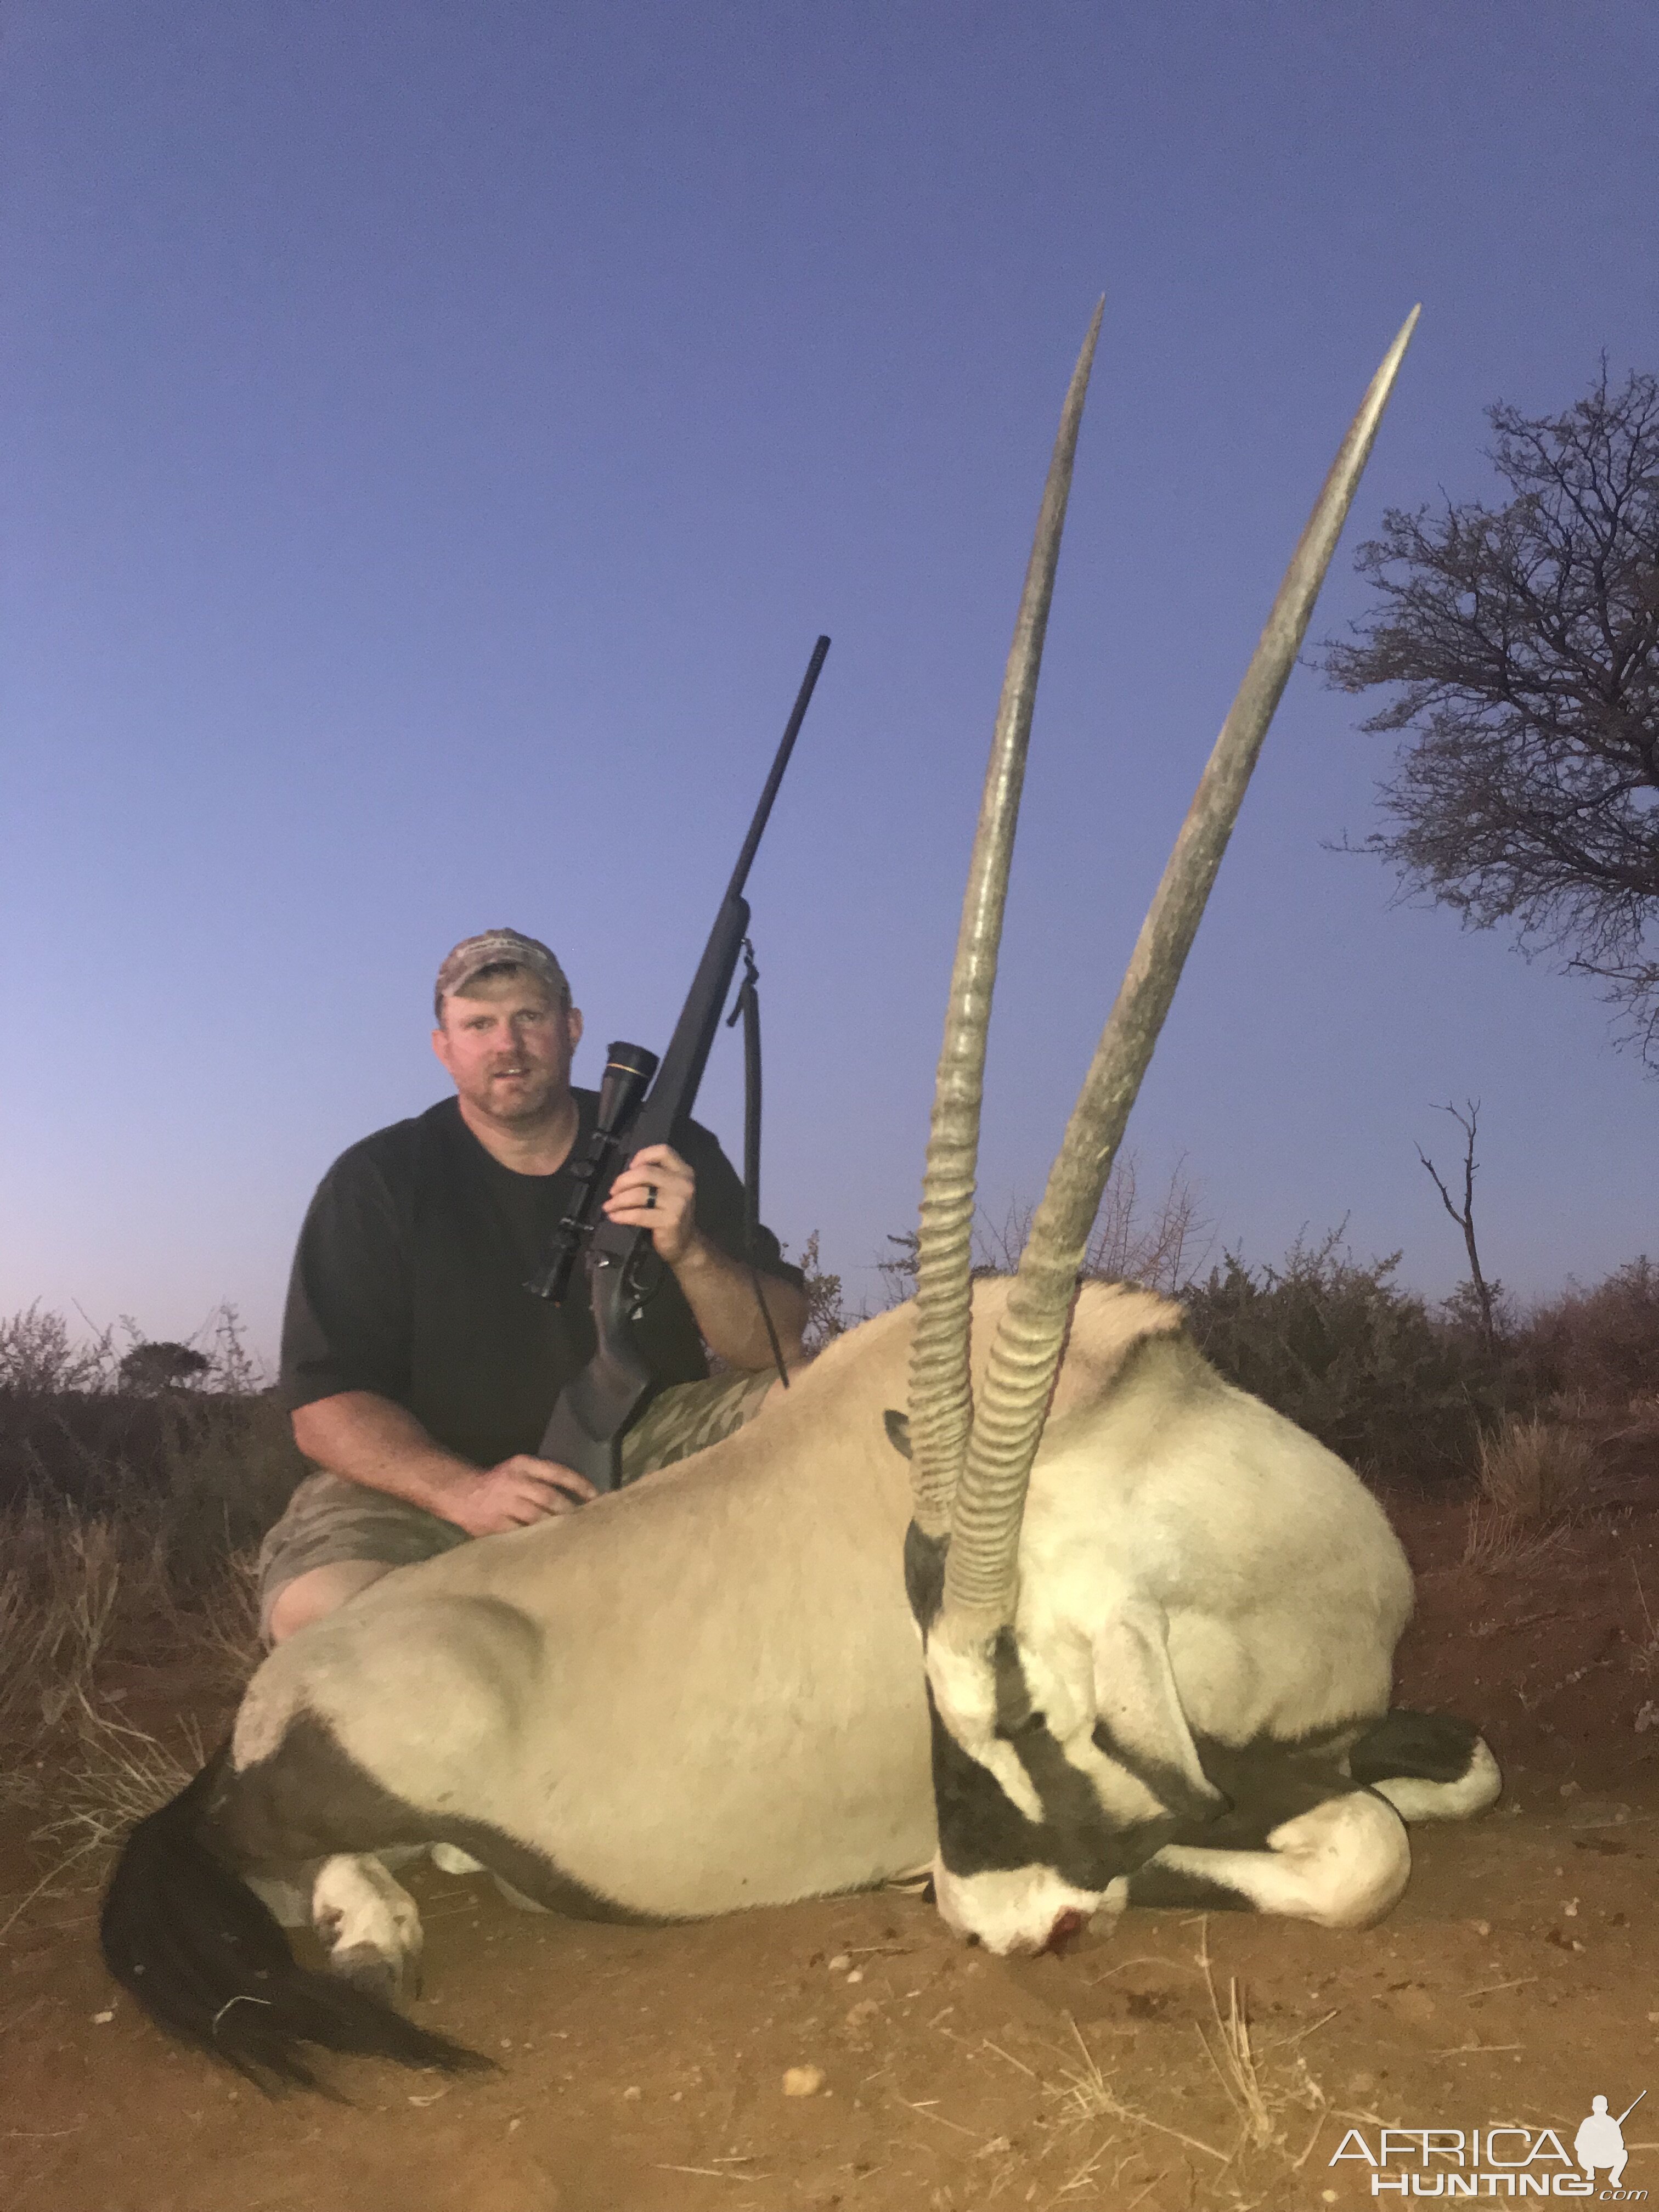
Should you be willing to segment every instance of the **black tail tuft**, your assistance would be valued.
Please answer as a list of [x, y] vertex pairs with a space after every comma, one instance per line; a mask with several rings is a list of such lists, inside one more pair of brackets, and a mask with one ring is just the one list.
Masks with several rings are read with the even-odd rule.
[[489, 2069], [493, 2062], [442, 2036], [419, 2027], [384, 2002], [337, 1978], [299, 1966], [275, 1917], [213, 1848], [207, 1808], [224, 1778], [228, 1752], [222, 1747], [184, 1792], [137, 1826], [128, 1838], [106, 1893], [100, 1920], [100, 1944], [108, 1969], [155, 2022], [220, 2059], [268, 2092], [287, 2086], [322, 2087], [304, 2052], [307, 2045], [453, 2071]]

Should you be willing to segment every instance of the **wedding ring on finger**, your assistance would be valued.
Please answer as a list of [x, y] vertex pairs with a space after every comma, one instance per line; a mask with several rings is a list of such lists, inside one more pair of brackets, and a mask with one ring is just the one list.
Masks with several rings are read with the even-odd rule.
[[647, 1183], [645, 1210], [653, 1210], [657, 1203], [657, 1187], [653, 1183]]

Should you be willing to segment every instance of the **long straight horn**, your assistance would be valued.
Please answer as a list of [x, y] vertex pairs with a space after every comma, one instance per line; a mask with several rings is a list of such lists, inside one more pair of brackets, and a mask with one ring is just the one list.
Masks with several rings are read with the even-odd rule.
[[975, 1641], [1014, 1618], [1020, 1528], [1028, 1477], [1040, 1438], [1086, 1243], [1125, 1125], [1168, 1009], [1267, 731], [1292, 666], [1419, 313], [1414, 308], [1383, 361], [1346, 435], [1291, 562], [1246, 676], [1231, 707], [1145, 922], [1039, 1206], [992, 1353], [955, 1502], [941, 1625], [959, 1644]]
[[925, 1169], [916, 1255], [917, 1289], [908, 1393], [915, 1519], [924, 1534], [945, 1534], [973, 1418], [969, 1377], [970, 1254], [985, 1050], [1012, 847], [1041, 660], [1085, 398], [1103, 313], [1103, 298], [1097, 307], [1068, 388], [1041, 507], [995, 723], [954, 961]]

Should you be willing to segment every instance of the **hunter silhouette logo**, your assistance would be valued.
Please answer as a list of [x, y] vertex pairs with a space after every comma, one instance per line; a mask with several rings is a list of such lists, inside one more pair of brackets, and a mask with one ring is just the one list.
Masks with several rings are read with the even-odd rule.
[[1615, 2190], [1620, 2186], [1628, 2154], [1622, 2136], [1622, 2124], [1646, 2094], [1644, 2090], [1616, 2119], [1608, 2115], [1607, 2097], [1599, 2094], [1593, 2098], [1591, 2113], [1581, 2123], [1574, 2140], [1574, 2155], [1587, 2178], [1594, 2179], [1596, 2171], [1607, 2167], [1607, 2185]]
[[1558, 2130], [1498, 2123], [1468, 2130], [1441, 2128], [1383, 2128], [1372, 2137], [1360, 2128], [1351, 2128], [1328, 2163], [1332, 2168], [1346, 2161], [1360, 2161], [1368, 2170], [1370, 2194], [1419, 2197], [1592, 2197], [1626, 2203], [1644, 2201], [1649, 2192], [1621, 2185], [1628, 2157], [1622, 2125], [1646, 2094], [1644, 2089], [1616, 2118], [1608, 2112], [1608, 2098], [1598, 2094], [1567, 2148]]

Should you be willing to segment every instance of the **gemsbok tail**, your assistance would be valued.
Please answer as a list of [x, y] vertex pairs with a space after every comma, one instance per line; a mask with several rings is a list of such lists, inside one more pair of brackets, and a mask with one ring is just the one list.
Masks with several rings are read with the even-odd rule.
[[110, 1972], [155, 2023], [228, 2064], [264, 2089], [322, 2087], [305, 2054], [307, 2046], [453, 2071], [488, 2068], [491, 2062], [450, 2039], [416, 2026], [386, 2002], [338, 1978], [298, 1966], [278, 1922], [216, 1846], [209, 1808], [228, 1765], [228, 1747], [222, 1747], [182, 1793], [137, 1825], [127, 1839], [106, 1890], [100, 1917], [100, 1945]]

